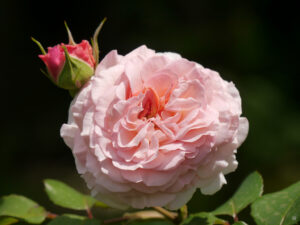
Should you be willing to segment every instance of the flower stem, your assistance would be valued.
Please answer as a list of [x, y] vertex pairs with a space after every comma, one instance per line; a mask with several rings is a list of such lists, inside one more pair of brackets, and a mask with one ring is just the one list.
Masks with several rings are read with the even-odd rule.
[[167, 210], [161, 207], [153, 207], [153, 209], [154, 209], [163, 215], [171, 220], [175, 220], [178, 216], [177, 213], [174, 213]]
[[178, 216], [180, 220], [181, 221], [185, 220], [188, 216], [188, 212], [187, 205], [185, 205], [181, 207], [178, 211]]
[[86, 210], [89, 220], [90, 219], [94, 218], [93, 217], [93, 215], [89, 207], [87, 207]]
[[58, 215], [54, 213], [48, 212], [47, 213], [46, 218], [51, 219], [55, 219]]
[[237, 215], [235, 213], [233, 218], [235, 222], [238, 222], [239, 220]]

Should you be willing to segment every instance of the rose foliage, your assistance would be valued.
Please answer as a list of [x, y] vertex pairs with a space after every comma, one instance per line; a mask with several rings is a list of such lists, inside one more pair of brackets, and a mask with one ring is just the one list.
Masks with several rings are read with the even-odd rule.
[[[47, 178], [44, 182], [46, 192], [51, 201], [55, 204], [66, 209], [78, 210], [82, 210], [87, 212], [87, 216], [80, 215], [67, 213], [60, 215], [50, 212], [36, 202], [23, 196], [17, 195], [11, 195], [0, 197], [0, 225], [8, 225], [16, 223], [20, 221], [32, 224], [63, 225], [103, 225], [107, 224], [118, 225], [179, 225], [211, 225], [218, 224], [229, 225], [248, 224], [239, 220], [239, 213], [251, 204], [251, 214], [257, 225], [288, 225], [297, 224], [300, 220], [300, 208], [299, 204], [300, 194], [300, 181], [283, 190], [262, 196], [263, 188], [263, 183], [262, 178], [259, 173], [253, 172], [244, 180], [232, 197], [221, 206], [210, 212], [201, 212], [192, 214], [188, 214], [185, 206], [176, 212], [165, 211], [161, 209], [136, 211], [129, 213], [124, 213], [122, 217], [107, 219], [102, 217], [107, 213], [111, 213], [111, 209], [102, 203], [91, 197], [80, 193], [62, 182]], [[98, 215], [99, 210], [93, 209], [101, 206], [102, 214]], [[227, 215], [232, 216], [232, 220], [231, 218], [222, 216]]]

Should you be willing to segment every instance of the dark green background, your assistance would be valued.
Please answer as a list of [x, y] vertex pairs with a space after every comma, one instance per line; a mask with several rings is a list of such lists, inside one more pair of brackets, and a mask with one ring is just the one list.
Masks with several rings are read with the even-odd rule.
[[236, 172], [227, 176], [228, 184], [213, 197], [196, 194], [189, 205], [190, 211], [210, 210], [232, 194], [244, 177], [255, 169], [264, 176], [266, 192], [276, 191], [300, 180], [300, 147], [299, 64], [300, 36], [298, 8], [295, 1], [284, 1], [278, 2], [269, 0], [225, 1], [200, 0], [196, 1], [144, 1], [140, 0], [130, 1], [27, 1], [3, 0], [0, 7], [1, 51], [1, 83], [0, 178], [0, 195], [15, 193], [26, 195], [56, 211], [60, 209], [52, 206], [43, 192], [42, 182], [43, 178], [58, 178], [86, 192], [85, 185], [77, 174], [71, 152], [63, 142], [59, 135], [60, 126], [67, 121], [67, 110], [71, 99], [67, 92], [57, 88], [49, 82], [39, 70], [44, 65], [37, 57], [39, 51], [36, 45], [30, 40], [31, 35], [41, 41], [45, 47], [68, 41], [63, 21], [67, 21], [77, 42], [89, 38], [105, 15], [108, 19], [100, 35], [101, 58], [112, 49], [117, 49], [120, 54], [125, 54], [143, 44], [158, 51], [171, 51], [179, 53], [185, 58], [198, 62], [204, 66], [218, 71], [224, 79], [233, 81], [239, 90], [242, 98], [244, 115], [249, 119], [250, 125], [249, 137], [237, 153], [239, 166]]

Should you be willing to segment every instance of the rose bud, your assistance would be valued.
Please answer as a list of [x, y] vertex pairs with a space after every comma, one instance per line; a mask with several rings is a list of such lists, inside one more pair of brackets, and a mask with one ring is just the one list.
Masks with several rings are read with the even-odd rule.
[[59, 44], [53, 47], [48, 47], [48, 52], [46, 52], [40, 43], [36, 40], [32, 38], [33, 41], [38, 45], [42, 52], [42, 54], [38, 56], [46, 65], [47, 72], [43, 71], [46, 76], [55, 84], [59, 87], [65, 89], [69, 90], [73, 96], [89, 79], [94, 73], [94, 69], [98, 60], [98, 55], [99, 53], [97, 40], [98, 34], [105, 20], [105, 18], [97, 29], [92, 40], [93, 48], [92, 47], [87, 40], [80, 41], [82, 42], [77, 45], [74, 41], [71, 33], [66, 23], [65, 23], [69, 38], [69, 44]]
[[92, 49], [88, 41], [84, 40], [80, 44], [72, 45], [67, 45], [63, 44], [48, 48], [48, 53], [45, 55], [39, 55], [39, 56], [45, 64], [48, 72], [51, 78], [59, 87], [70, 90], [78, 89], [93, 75], [94, 71], [95, 61], [92, 53]]
[[223, 80], [218, 73], [199, 64], [188, 60], [175, 53], [159, 53], [142, 46], [124, 56], [120, 55], [115, 51], [111, 51], [98, 65], [94, 76], [90, 79], [71, 103], [68, 123], [63, 125], [61, 129], [61, 135], [68, 146], [72, 149], [77, 169], [91, 190], [92, 195], [108, 205], [114, 207], [124, 209], [128, 207], [141, 208], [156, 206], [162, 206], [175, 210], [187, 203], [192, 197], [195, 191], [199, 188], [203, 194], [215, 194], [226, 182], [225, 175], [235, 170], [238, 164], [236, 157], [237, 150], [246, 138], [248, 131], [248, 120], [242, 116], [241, 99], [238, 91], [233, 83]]
[[53, 47], [48, 47], [48, 52], [42, 51], [44, 53], [38, 56], [46, 65], [47, 72], [44, 72], [49, 79], [55, 84], [59, 87], [67, 90], [74, 91], [79, 90], [94, 73], [95, 61], [93, 54], [92, 48], [87, 40], [83, 40], [80, 44], [63, 44], [57, 45]]

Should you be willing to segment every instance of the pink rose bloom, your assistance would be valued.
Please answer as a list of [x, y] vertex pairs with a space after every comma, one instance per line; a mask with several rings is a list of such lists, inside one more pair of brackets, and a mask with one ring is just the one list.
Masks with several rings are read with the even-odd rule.
[[65, 46], [70, 56], [76, 59], [78, 59], [90, 66], [93, 70], [95, 65], [95, 61], [93, 55], [92, 49], [88, 41], [84, 40], [80, 43], [75, 45], [65, 44], [57, 45], [53, 47], [48, 47], [48, 53], [45, 55], [39, 55], [39, 57], [45, 64], [49, 73], [55, 82], [57, 82], [60, 74], [64, 67], [65, 61], [65, 54], [63, 49], [62, 46]]
[[170, 209], [177, 209], [189, 201], [196, 189], [200, 187], [202, 194], [212, 194], [219, 190], [226, 181], [224, 175], [235, 170], [238, 164], [235, 156], [236, 150], [246, 138], [248, 131], [248, 119], [241, 117], [241, 99], [238, 91], [232, 82], [224, 81], [217, 72], [207, 69], [196, 63], [189, 61], [174, 53], [157, 53], [145, 46], [141, 46], [125, 56], [118, 55], [117, 51], [111, 51], [98, 66], [94, 75], [71, 103], [68, 123], [63, 125], [61, 129], [61, 135], [68, 146], [72, 149], [78, 171], [82, 176], [91, 190], [93, 196], [115, 208], [124, 208], [128, 207], [141, 208], [155, 206], [164, 206]]

